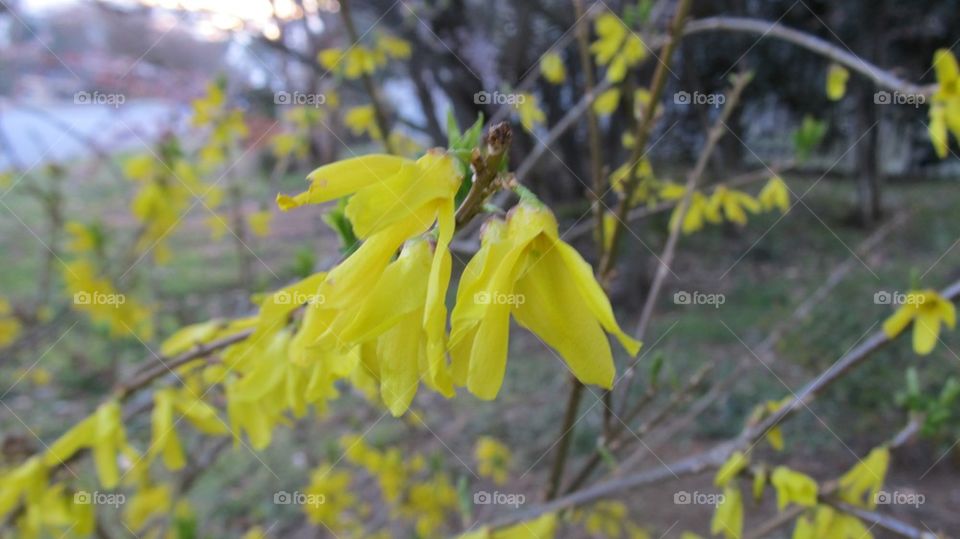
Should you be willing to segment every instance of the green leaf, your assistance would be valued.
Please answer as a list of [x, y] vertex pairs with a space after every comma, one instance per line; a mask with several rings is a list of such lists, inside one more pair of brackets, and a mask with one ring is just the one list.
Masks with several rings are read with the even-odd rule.
[[826, 132], [826, 123], [809, 116], [805, 116], [800, 126], [794, 133], [794, 142], [796, 154], [799, 161], [803, 161], [809, 158], [814, 150], [819, 146]]
[[341, 252], [346, 255], [350, 254], [356, 250], [359, 246], [359, 241], [354, 232], [352, 225], [346, 217], [345, 210], [348, 200], [347, 198], [342, 198], [334, 209], [328, 212], [323, 218], [324, 222], [334, 230], [339, 236], [341, 243]]

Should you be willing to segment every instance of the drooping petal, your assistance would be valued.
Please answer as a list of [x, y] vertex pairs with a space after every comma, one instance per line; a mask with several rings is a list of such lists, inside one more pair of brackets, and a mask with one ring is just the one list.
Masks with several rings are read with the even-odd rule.
[[940, 330], [940, 319], [937, 313], [933, 310], [920, 308], [914, 321], [913, 340], [913, 347], [915, 352], [920, 355], [925, 355], [930, 353], [936, 345]]
[[916, 307], [911, 304], [907, 304], [900, 307], [889, 317], [883, 323], [882, 328], [886, 336], [891, 339], [896, 337], [908, 326], [915, 316], [917, 312]]
[[381, 397], [394, 417], [399, 417], [407, 410], [415, 395], [419, 384], [418, 356], [420, 352], [421, 332], [419, 312], [408, 315], [380, 337], [377, 344], [377, 354], [380, 360]]
[[467, 380], [467, 386], [470, 392], [483, 400], [493, 400], [499, 392], [504, 377], [507, 357], [509, 336], [509, 320], [510, 310], [508, 305], [490, 305], [479, 324], [471, 348]]
[[609, 343], [600, 324], [593, 315], [587, 303], [575, 286], [570, 286], [566, 279], [568, 275], [565, 262], [558, 250], [550, 250], [529, 264], [526, 273], [517, 283], [513, 313], [520, 324], [536, 334], [558, 352], [574, 374], [581, 382], [608, 388], [612, 387], [615, 371]]
[[602, 288], [595, 278], [591, 267], [573, 247], [559, 240], [553, 247], [559, 252], [566, 266], [566, 270], [571, 276], [575, 285], [580, 292], [590, 311], [597, 319], [603, 328], [609, 333], [614, 335], [633, 358], [637, 355], [641, 346], [640, 342], [627, 335], [617, 323], [609, 300]]

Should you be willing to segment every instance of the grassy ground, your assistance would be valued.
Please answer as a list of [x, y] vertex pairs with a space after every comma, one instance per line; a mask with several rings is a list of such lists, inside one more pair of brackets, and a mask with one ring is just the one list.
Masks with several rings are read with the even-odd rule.
[[[788, 215], [756, 215], [743, 230], [716, 226], [684, 239], [648, 335], [643, 364], [662, 357], [661, 394], [641, 417], [650, 418], [699, 366], [711, 361], [717, 365], [710, 380], [717, 380], [759, 343], [859, 247], [872, 231], [850, 225], [853, 191], [850, 179], [787, 178], [792, 190], [805, 198]], [[337, 456], [331, 432], [366, 432], [371, 443], [386, 443], [417, 432], [409, 451], [423, 452], [475, 485], [471, 444], [478, 434], [491, 434], [518, 448], [510, 489], [537, 498], [551, 457], [543, 455], [555, 442], [567, 389], [566, 371], [552, 352], [522, 330], [514, 329], [507, 379], [500, 398], [488, 404], [466, 395], [451, 402], [422, 390], [415, 407], [424, 424], [417, 426], [385, 416], [349, 395], [333, 412], [356, 412], [365, 418], [328, 420], [323, 428], [284, 430], [260, 461], [241, 447], [228, 453], [196, 487], [195, 501], [201, 513], [237, 525], [279, 517], [285, 526], [296, 522], [298, 513], [255, 493], [302, 486], [310, 463]], [[649, 450], [644, 466], [655, 466], [738, 432], [755, 404], [789, 395], [851, 348], [893, 310], [874, 301], [877, 291], [905, 291], [913, 282], [935, 289], [959, 277], [960, 223], [955, 217], [960, 195], [953, 182], [917, 183], [886, 186], [887, 219], [904, 218], [875, 249], [857, 256], [850, 273], [809, 315], [791, 324], [776, 348], [776, 361], [766, 366], [757, 360], [730, 395], [718, 401], [682, 433]], [[947, 333], [932, 355], [919, 360], [903, 342], [886, 349], [834, 387], [784, 428], [792, 465], [821, 479], [836, 477], [904, 423], [906, 417], [893, 396], [903, 389], [905, 368], [917, 366], [923, 386], [935, 392], [957, 369], [958, 338]], [[19, 369], [37, 363], [52, 373], [53, 383], [40, 388], [27, 377], [2, 400], [45, 440], [57, 434], [70, 421], [89, 410], [117, 378], [151, 356], [140, 342], [109, 343], [83, 320], [54, 346], [56, 334], [26, 352], [3, 358], [4, 379], [17, 380]], [[211, 242], [203, 223], [208, 211], [199, 206], [189, 213], [171, 240], [177, 259], [142, 284], [169, 312], [160, 321], [161, 335], [179, 324], [234, 313], [245, 304], [245, 293], [236, 289], [238, 252], [230, 237]], [[252, 258], [257, 289], [268, 289], [294, 278], [297, 254], [307, 251], [324, 267], [337, 258], [335, 240], [319, 221], [319, 212], [302, 211], [276, 215], [271, 237], [250, 241], [242, 256]], [[893, 487], [927, 493], [928, 503], [919, 508], [894, 507], [893, 512], [916, 524], [960, 526], [958, 516], [949, 509], [957, 472], [952, 457], [942, 458], [955, 439], [949, 436], [922, 442], [897, 455], [892, 476]], [[28, 227], [44, 238], [41, 209], [19, 188], [4, 200], [18, 217], [0, 209], [1, 295], [23, 303], [32, 297], [44, 250]], [[633, 520], [674, 538], [685, 528], [705, 534], [711, 508], [673, 505], [672, 496], [678, 489], [710, 491], [710, 480], [702, 478], [626, 496]], [[626, 328], [633, 328], [656, 258], [632, 235], [627, 235], [614, 303]], [[68, 198], [68, 215], [94, 216], [129, 230], [124, 203], [131, 186], [115, 183], [80, 189]], [[600, 428], [599, 390], [586, 393], [573, 445], [573, 462], [580, 462], [594, 447]], [[677, 305], [673, 300], [676, 291], [724, 294], [723, 305]], [[644, 244], [659, 253], [663, 235], [640, 223], [632, 227]], [[2, 432], [33, 443], [18, 420], [3, 414]], [[286, 192], [302, 187], [301, 174], [283, 179]], [[253, 187], [251, 199], [272, 199], [266, 188]], [[769, 502], [759, 510], [748, 508], [748, 527], [757, 511], [770, 512]], [[639, 393], [649, 378], [643, 366]], [[658, 231], [665, 227], [665, 218], [657, 217]], [[250, 202], [245, 211], [257, 209], [260, 202]], [[768, 452], [771, 463], [784, 458]]]

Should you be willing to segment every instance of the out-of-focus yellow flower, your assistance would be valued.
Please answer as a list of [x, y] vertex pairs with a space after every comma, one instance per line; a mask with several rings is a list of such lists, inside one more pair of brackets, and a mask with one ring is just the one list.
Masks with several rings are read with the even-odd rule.
[[545, 113], [541, 110], [537, 97], [531, 94], [525, 93], [518, 96], [516, 106], [520, 121], [524, 129], [529, 132], [532, 132], [546, 121]]
[[829, 100], [836, 101], [842, 99], [846, 92], [846, 87], [849, 76], [849, 71], [841, 65], [833, 63], [829, 66], [826, 78], [826, 93]]
[[778, 176], [772, 176], [759, 193], [758, 200], [765, 211], [771, 211], [778, 208], [783, 214], [790, 210], [790, 196], [788, 187], [782, 179]]
[[887, 447], [882, 446], [873, 449], [867, 457], [859, 462], [839, 479], [839, 494], [841, 499], [848, 503], [870, 509], [875, 509], [877, 502], [877, 496], [883, 485], [889, 467], [890, 453]]
[[478, 472], [480, 476], [492, 479], [496, 484], [501, 485], [507, 482], [509, 475], [511, 459], [511, 453], [508, 447], [491, 437], [485, 436], [478, 439], [475, 446], [474, 454], [478, 464]]
[[65, 263], [62, 273], [68, 293], [72, 296], [73, 301], [72, 306], [75, 310], [86, 313], [94, 322], [105, 324], [113, 336], [136, 335], [143, 340], [149, 341], [153, 334], [152, 317], [150, 309], [138, 302], [131, 296], [119, 292], [108, 279], [98, 276], [93, 264], [86, 258]]
[[4, 298], [0, 298], [0, 349], [18, 340], [22, 330], [22, 326], [18, 319], [15, 317], [9, 301]]
[[905, 297], [906, 301], [883, 324], [883, 330], [889, 339], [895, 338], [913, 321], [913, 349], [919, 355], [927, 355], [934, 349], [939, 337], [941, 323], [952, 329], [956, 326], [956, 309], [953, 303], [932, 289], [910, 291]]
[[337, 48], [330, 48], [322, 50], [318, 55], [318, 61], [324, 68], [332, 72], [340, 74], [348, 79], [357, 79], [364, 75], [372, 75], [377, 69], [386, 64], [386, 50], [372, 50], [362, 45], [355, 45], [345, 51]]
[[782, 511], [788, 504], [793, 503], [810, 508], [817, 504], [818, 486], [814, 479], [804, 474], [791, 470], [784, 466], [777, 466], [771, 475], [771, 482], [777, 493], [777, 501], [778, 509]]
[[611, 350], [606, 333], [615, 335], [631, 356], [638, 354], [640, 343], [626, 335], [617, 324], [609, 301], [594, 276], [591, 268], [575, 250], [559, 238], [556, 220], [548, 209], [534, 201], [523, 201], [513, 209], [507, 223], [496, 219], [487, 222], [480, 250], [468, 264], [461, 279], [451, 319], [450, 351], [452, 356], [455, 380], [480, 398], [491, 399], [499, 392], [505, 370], [511, 313], [520, 324], [536, 334], [559, 353], [575, 376], [584, 383], [610, 387], [615, 374]]
[[615, 14], [608, 12], [599, 16], [594, 24], [598, 37], [590, 47], [599, 66], [608, 66], [607, 77], [611, 82], [621, 82], [625, 77], [628, 69], [643, 60], [647, 56], [646, 47], [640, 37], [631, 31]]
[[715, 476], [714, 483], [717, 487], [725, 487], [733, 481], [749, 464], [749, 460], [741, 451], [735, 451], [720, 468]]
[[610, 501], [600, 501], [587, 508], [574, 512], [571, 520], [576, 523], [580, 523], [591, 536], [620, 537], [623, 524], [627, 518], [627, 508], [622, 502]]
[[934, 55], [933, 64], [936, 74], [938, 85], [932, 96], [929, 112], [930, 123], [928, 128], [931, 139], [937, 154], [941, 159], [946, 157], [949, 150], [949, 139], [948, 130], [958, 140], [960, 140], [960, 68], [954, 55], [949, 49], [938, 49]]
[[344, 122], [354, 136], [359, 136], [367, 132], [373, 139], [378, 140], [382, 139], [382, 134], [376, 120], [375, 108], [371, 105], [363, 105], [348, 109], [344, 116]]
[[335, 534], [341, 534], [357, 531], [356, 523], [351, 521], [350, 513], [356, 509], [359, 501], [351, 485], [351, 478], [349, 472], [327, 465], [319, 467], [313, 471], [309, 485], [305, 489], [306, 500], [302, 508], [311, 523], [322, 525]]
[[226, 423], [219, 417], [216, 409], [195, 396], [186, 388], [178, 390], [168, 388], [156, 391], [154, 395], [154, 407], [152, 413], [152, 438], [148, 455], [151, 460], [158, 455], [162, 455], [164, 463], [170, 470], [178, 470], [184, 466], [185, 460], [176, 430], [178, 419], [174, 417], [174, 412], [179, 413], [181, 418], [185, 418], [200, 431], [208, 435], [221, 435], [227, 433]]
[[594, 111], [598, 114], [603, 116], [607, 116], [613, 113], [618, 107], [620, 99], [620, 90], [616, 88], [613, 88], [604, 92], [597, 97], [593, 104]]
[[412, 53], [412, 49], [410, 43], [403, 39], [386, 34], [379, 36], [376, 42], [376, 49], [389, 57], [400, 60], [408, 59]]
[[742, 538], [744, 513], [741, 490], [735, 485], [730, 485], [725, 488], [723, 492], [723, 497], [721, 501], [716, 507], [711, 523], [711, 533], [715, 535], [719, 535], [729, 539], [738, 539]]
[[726, 186], [720, 185], [716, 189], [710, 199], [710, 203], [717, 212], [721, 212], [728, 221], [733, 222], [739, 225], [745, 225], [747, 221], [747, 212], [754, 213], [758, 213], [761, 207], [758, 201], [748, 194], [743, 192], [727, 188]]
[[153, 516], [166, 515], [172, 507], [172, 500], [169, 486], [160, 484], [141, 486], [131, 498], [124, 508], [124, 514], [125, 524], [132, 530], [140, 530]]
[[247, 216], [247, 222], [250, 229], [253, 234], [258, 237], [267, 237], [270, 233], [270, 227], [273, 215], [269, 210], [263, 210], [259, 211], [253, 212]]
[[837, 511], [826, 505], [818, 505], [812, 517], [808, 514], [804, 514], [797, 518], [793, 535], [793, 539], [819, 539], [823, 538], [854, 539], [873, 539], [872, 533], [857, 517]]
[[547, 52], [541, 59], [539, 64], [540, 70], [546, 80], [553, 84], [560, 84], [564, 82], [566, 78], [566, 69], [562, 58], [558, 52]]

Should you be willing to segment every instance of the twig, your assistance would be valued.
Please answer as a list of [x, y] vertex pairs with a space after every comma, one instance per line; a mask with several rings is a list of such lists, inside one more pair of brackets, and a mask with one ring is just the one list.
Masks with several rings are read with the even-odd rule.
[[502, 122], [491, 127], [485, 138], [485, 149], [484, 154], [475, 149], [472, 158], [473, 183], [470, 190], [458, 209], [456, 215], [457, 230], [468, 224], [476, 215], [480, 213], [484, 202], [497, 187], [496, 181], [499, 176], [500, 169], [508, 152], [512, 138], [512, 131], [508, 122]]
[[936, 89], [937, 85], [918, 85], [902, 79], [889, 72], [874, 65], [853, 54], [818, 37], [785, 26], [780, 23], [751, 18], [719, 16], [692, 20], [688, 23], [684, 32], [684, 36], [711, 31], [728, 31], [752, 33], [767, 37], [777, 38], [797, 45], [812, 51], [865, 76], [882, 88], [907, 94], [930, 96]]

